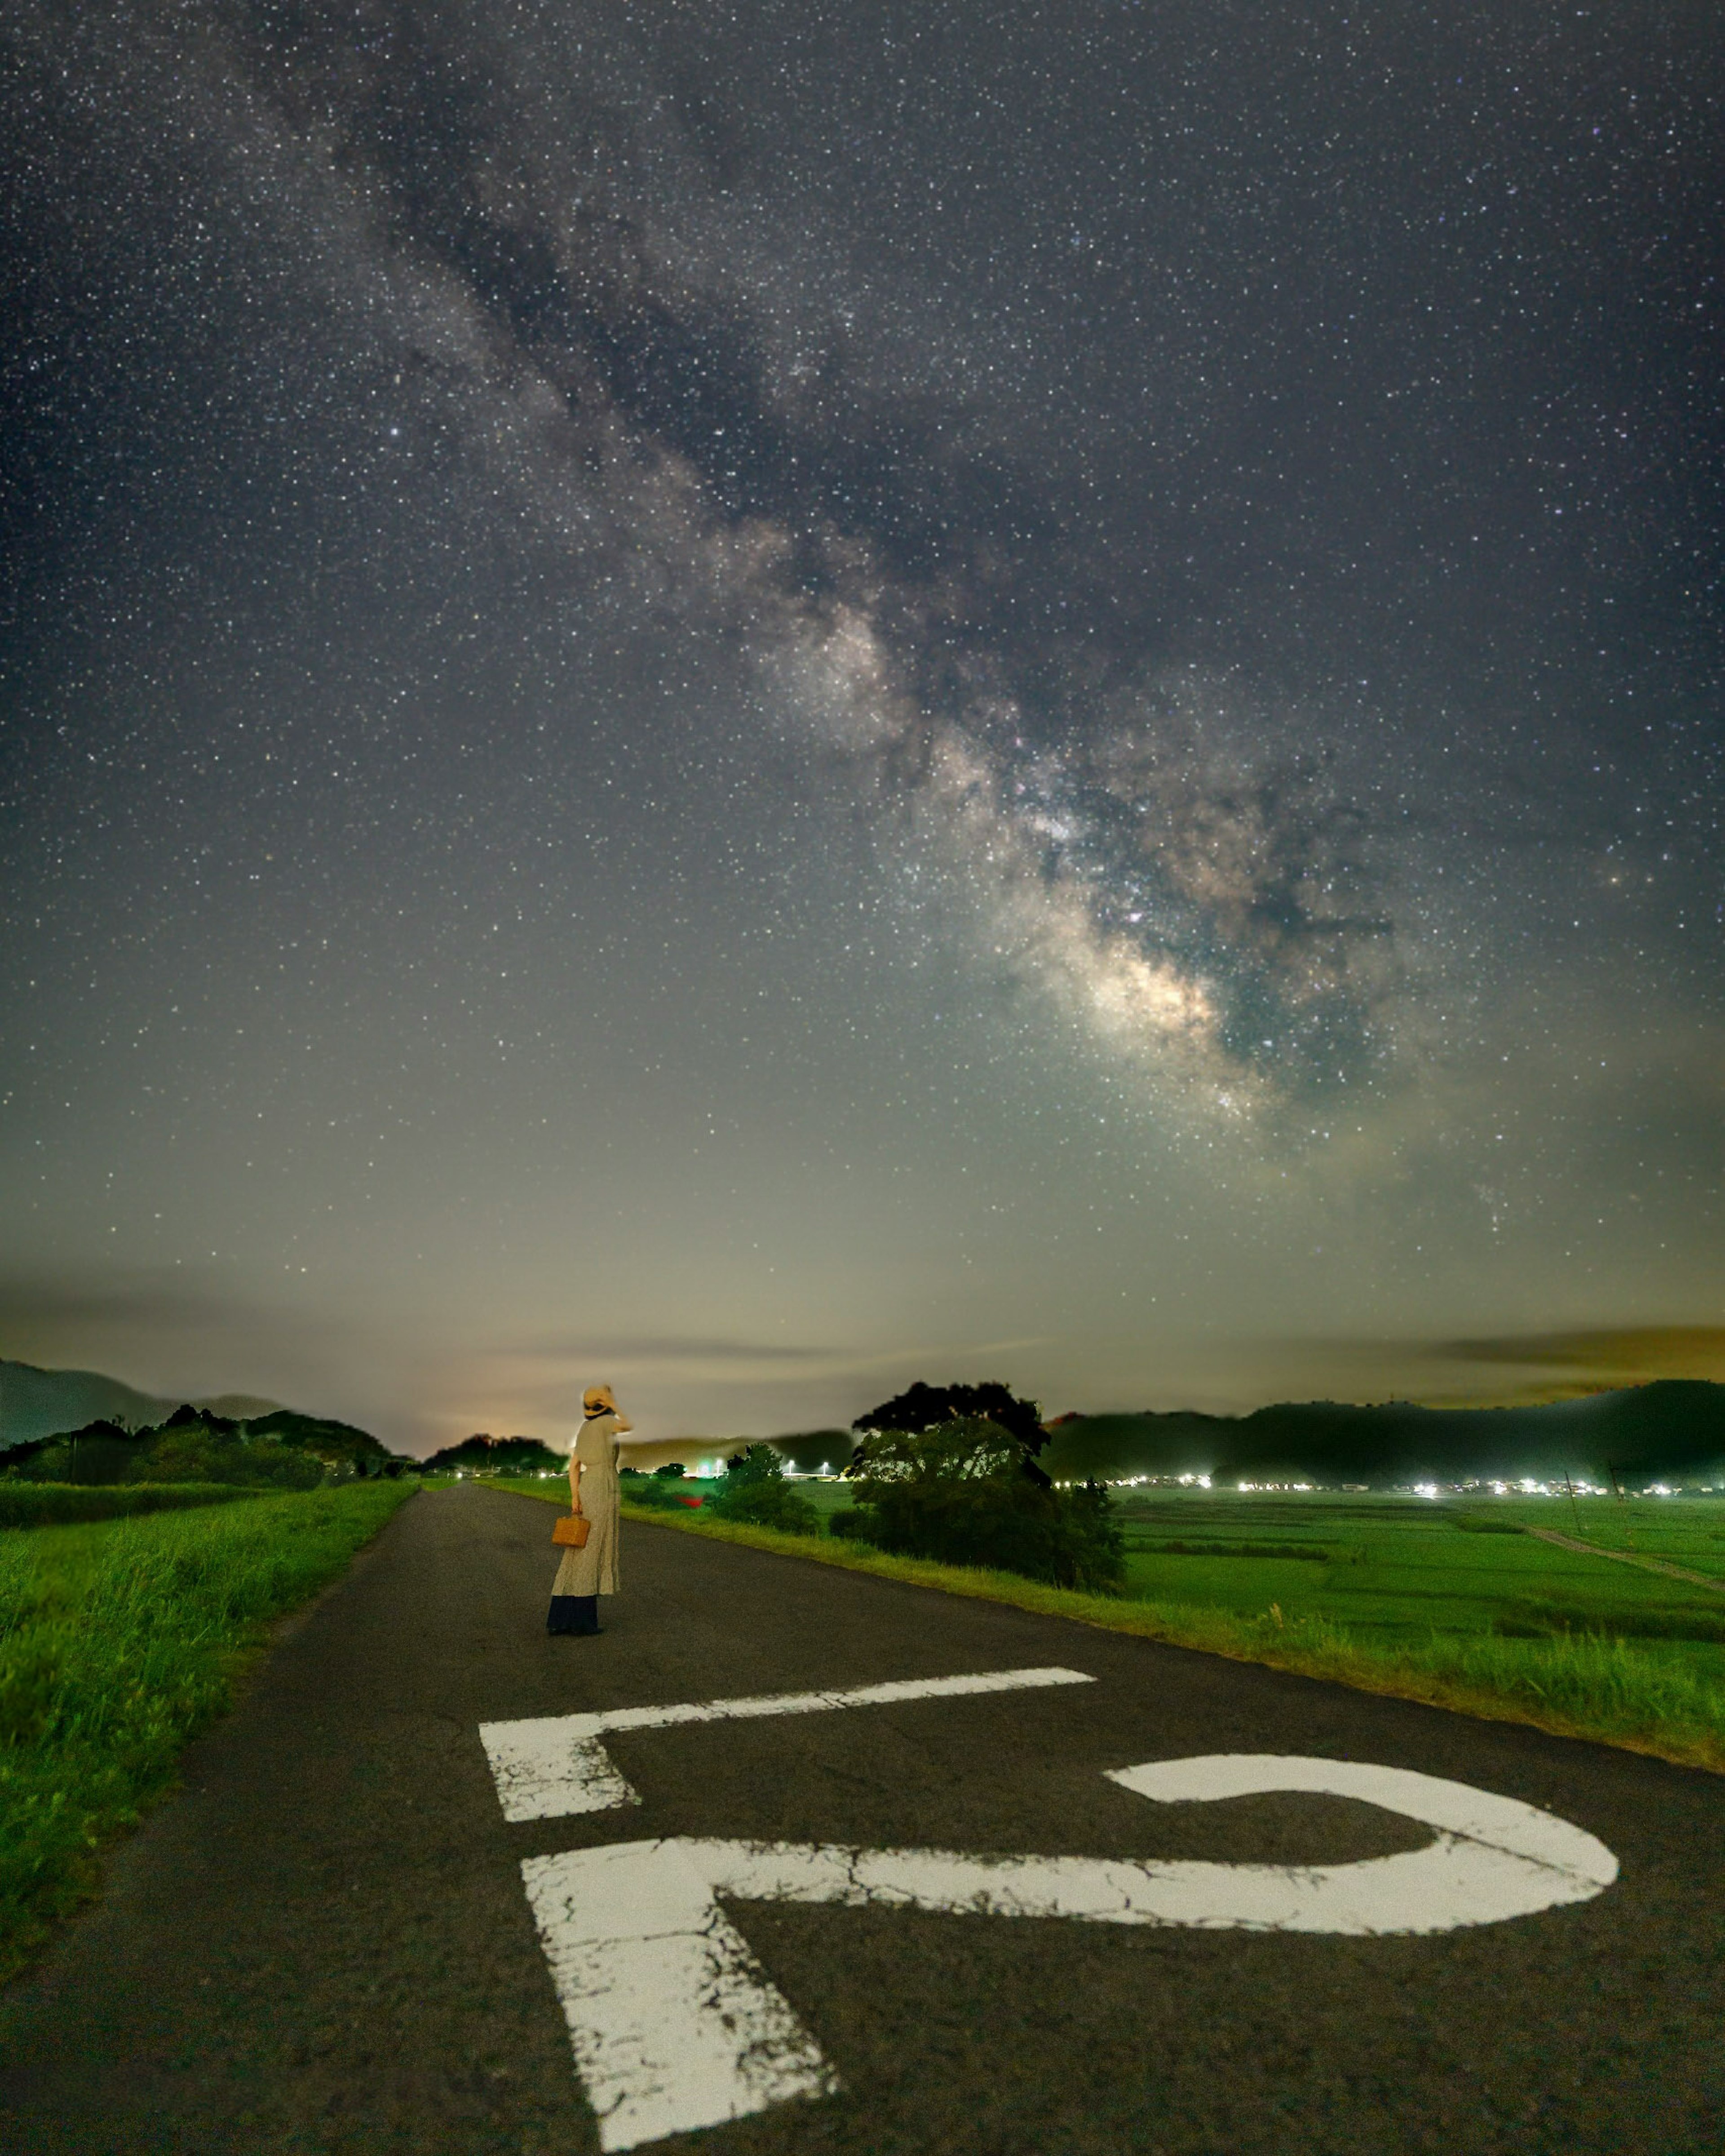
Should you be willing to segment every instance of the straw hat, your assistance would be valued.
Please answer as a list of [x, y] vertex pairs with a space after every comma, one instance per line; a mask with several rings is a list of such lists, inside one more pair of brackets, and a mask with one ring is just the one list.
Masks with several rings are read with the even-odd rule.
[[610, 1385], [603, 1383], [588, 1388], [583, 1394], [583, 1412], [589, 1417], [603, 1412], [616, 1412], [616, 1403]]

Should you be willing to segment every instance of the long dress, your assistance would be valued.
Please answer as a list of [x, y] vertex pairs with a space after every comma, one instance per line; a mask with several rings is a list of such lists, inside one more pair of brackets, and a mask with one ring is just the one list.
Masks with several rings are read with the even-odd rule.
[[619, 1592], [619, 1543], [618, 1416], [608, 1412], [586, 1419], [571, 1445], [571, 1454], [583, 1469], [580, 1480], [580, 1507], [591, 1524], [587, 1542], [580, 1548], [566, 1548], [552, 1590], [554, 1598], [609, 1595]]

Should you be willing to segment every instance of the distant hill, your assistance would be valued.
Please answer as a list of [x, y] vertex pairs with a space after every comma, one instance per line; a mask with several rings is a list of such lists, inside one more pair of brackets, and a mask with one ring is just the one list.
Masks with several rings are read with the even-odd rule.
[[[651, 1472], [661, 1466], [675, 1462], [683, 1466], [689, 1474], [700, 1474], [722, 1465], [726, 1459], [749, 1440], [696, 1435], [659, 1439], [624, 1438], [620, 1450], [619, 1465]], [[562, 1458], [567, 1460], [567, 1440]]]
[[89, 1371], [45, 1369], [18, 1362], [0, 1359], [0, 1450], [35, 1439], [81, 1429], [99, 1419], [131, 1429], [157, 1424], [177, 1403], [149, 1395], [111, 1378]]
[[857, 1443], [856, 1433], [848, 1430], [829, 1428], [778, 1435], [769, 1440], [797, 1472], [816, 1473], [826, 1469], [837, 1475], [849, 1463]]
[[349, 1468], [363, 1474], [379, 1473], [386, 1463], [394, 1460], [417, 1471], [419, 1462], [391, 1453], [373, 1435], [357, 1427], [333, 1419], [308, 1416], [280, 1408], [265, 1415], [248, 1419], [234, 1426], [249, 1436], [270, 1438], [312, 1455], [333, 1469]]
[[[140, 1430], [97, 1419], [77, 1430], [20, 1440], [0, 1451], [0, 1467], [29, 1479], [112, 1484], [141, 1476], [145, 1480], [268, 1482], [284, 1487], [312, 1487], [326, 1471], [337, 1477], [419, 1472], [419, 1463], [409, 1456], [391, 1454], [377, 1439], [356, 1426], [278, 1409], [262, 1417], [239, 1419], [183, 1404]], [[300, 1456], [290, 1466], [283, 1455]]]
[[95, 1424], [114, 1425], [119, 1433], [153, 1430], [193, 1419], [226, 1435], [238, 1431], [269, 1437], [316, 1456], [331, 1467], [372, 1473], [393, 1455], [367, 1432], [331, 1419], [302, 1415], [254, 1395], [228, 1394], [192, 1403], [151, 1396], [98, 1373], [44, 1369], [14, 1361], [0, 1360], [0, 1455], [50, 1437], [89, 1431]]
[[234, 1420], [252, 1420], [283, 1410], [283, 1404], [264, 1397], [239, 1394], [225, 1394], [218, 1395], [196, 1397], [188, 1403], [193, 1408]]
[[1275, 1404], [1240, 1419], [1183, 1412], [1071, 1416], [1055, 1424], [1042, 1462], [1056, 1480], [1204, 1472], [1218, 1481], [1298, 1479], [1383, 1487], [1433, 1481], [1574, 1476], [1603, 1483], [1611, 1471], [1638, 1485], [1656, 1479], [1709, 1481], [1725, 1473], [1725, 1385], [1702, 1380], [1665, 1379], [1635, 1388], [1531, 1408], [1433, 1409], [1399, 1402], [1368, 1407], [1325, 1402]]

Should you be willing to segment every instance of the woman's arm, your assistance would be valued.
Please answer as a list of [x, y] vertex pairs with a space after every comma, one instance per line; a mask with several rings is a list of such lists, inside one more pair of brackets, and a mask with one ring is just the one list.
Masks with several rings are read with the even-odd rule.
[[572, 1513], [580, 1514], [581, 1509], [579, 1484], [583, 1466], [572, 1450], [569, 1463], [569, 1478], [571, 1491], [571, 1507]]

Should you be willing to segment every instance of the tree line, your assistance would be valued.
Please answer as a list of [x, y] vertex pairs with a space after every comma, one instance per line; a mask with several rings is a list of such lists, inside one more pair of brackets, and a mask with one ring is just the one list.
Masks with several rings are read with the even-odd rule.
[[26, 1441], [0, 1455], [0, 1477], [17, 1481], [102, 1486], [133, 1483], [208, 1483], [282, 1490], [307, 1489], [327, 1481], [419, 1471], [418, 1461], [392, 1453], [371, 1434], [347, 1423], [279, 1409], [254, 1419], [237, 1419], [182, 1404], [157, 1426], [133, 1431], [100, 1419], [74, 1431]]

